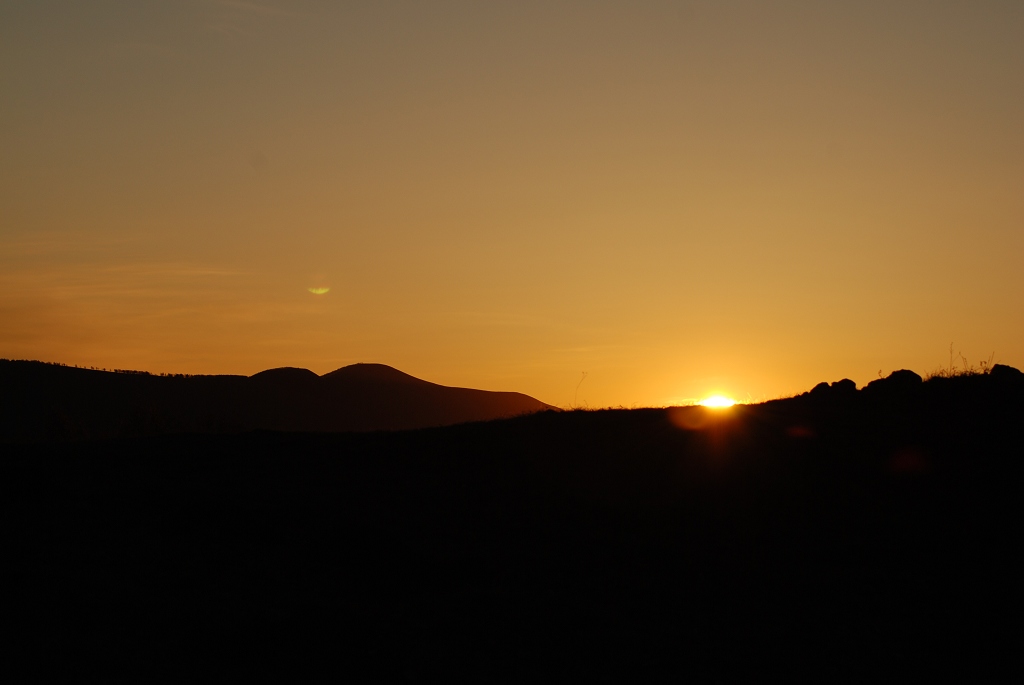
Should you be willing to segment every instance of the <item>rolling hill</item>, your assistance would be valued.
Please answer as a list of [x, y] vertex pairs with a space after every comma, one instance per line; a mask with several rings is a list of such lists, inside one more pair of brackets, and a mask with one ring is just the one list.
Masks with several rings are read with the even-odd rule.
[[354, 364], [320, 376], [304, 368], [276, 368], [247, 377], [230, 375], [162, 376], [132, 372], [111, 372], [35, 362], [0, 360], [0, 440], [10, 442], [57, 441], [195, 432], [208, 433], [234, 433], [255, 430], [338, 432], [413, 429], [503, 418], [554, 408], [522, 393], [486, 391], [438, 385], [414, 377], [383, 364]]

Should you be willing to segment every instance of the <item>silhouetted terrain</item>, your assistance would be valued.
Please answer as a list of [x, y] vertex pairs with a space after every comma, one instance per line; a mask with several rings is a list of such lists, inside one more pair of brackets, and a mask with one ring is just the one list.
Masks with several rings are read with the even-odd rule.
[[991, 374], [928, 380], [900, 371], [859, 391], [849, 381], [820, 386], [802, 396], [719, 412], [699, 408], [537, 413], [513, 419], [394, 433], [186, 435], [7, 447], [3, 465], [19, 531], [14, 566], [31, 574], [42, 592], [33, 599], [53, 665], [86, 680], [232, 680], [247, 672], [293, 679], [331, 671], [336, 678], [528, 682], [539, 677], [624, 682], [719, 678], [735, 670], [814, 676], [826, 682], [921, 674], [940, 667], [947, 677], [988, 681], [1000, 665], [1015, 666], [1020, 600], [1021, 459], [1024, 454], [1024, 381], [1016, 370], [998, 366]]
[[0, 360], [0, 441], [59, 441], [192, 432], [217, 433], [257, 430], [302, 431], [361, 431], [413, 429], [508, 417], [551, 408], [524, 394], [448, 387], [426, 382], [382, 364], [354, 364], [320, 376], [306, 369], [277, 368], [250, 376], [161, 376], [130, 372], [109, 372], [33, 362]]

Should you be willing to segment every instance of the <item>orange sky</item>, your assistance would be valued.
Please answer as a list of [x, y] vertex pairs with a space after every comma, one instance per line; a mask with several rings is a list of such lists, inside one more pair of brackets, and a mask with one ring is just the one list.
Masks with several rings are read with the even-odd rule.
[[1024, 368], [1024, 4], [1017, 2], [289, 2], [234, 0], [38, 2], [0, 4], [0, 356], [169, 372], [249, 374], [271, 366], [303, 366], [320, 373], [357, 361], [383, 362], [436, 383], [523, 391], [552, 404], [568, 405], [585, 370], [577, 401], [589, 406], [666, 404], [718, 393], [757, 400], [802, 391], [819, 381], [850, 377], [861, 384], [899, 367], [927, 372], [947, 363], [950, 342], [973, 363], [989, 357]]

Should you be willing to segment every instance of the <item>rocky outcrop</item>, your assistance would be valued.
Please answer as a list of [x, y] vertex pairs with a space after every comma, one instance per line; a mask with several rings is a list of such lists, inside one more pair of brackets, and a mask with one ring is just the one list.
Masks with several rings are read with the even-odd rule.
[[892, 372], [889, 376], [870, 382], [864, 389], [868, 394], [887, 395], [904, 395], [920, 389], [923, 383], [922, 377], [913, 371], [904, 369]]
[[1001, 364], [995, 364], [991, 369], [989, 375], [993, 378], [1003, 381], [1020, 382], [1024, 381], [1024, 373], [1014, 367]]

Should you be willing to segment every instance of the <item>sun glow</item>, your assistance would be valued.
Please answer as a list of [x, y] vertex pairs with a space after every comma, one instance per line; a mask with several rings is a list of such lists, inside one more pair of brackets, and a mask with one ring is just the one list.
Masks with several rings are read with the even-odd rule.
[[311, 294], [320, 295], [325, 294], [330, 291], [330, 287], [311, 287], [307, 289]]
[[712, 408], [726, 408], [731, 407], [736, 404], [736, 400], [719, 395], [714, 395], [703, 399], [698, 403], [702, 406]]

